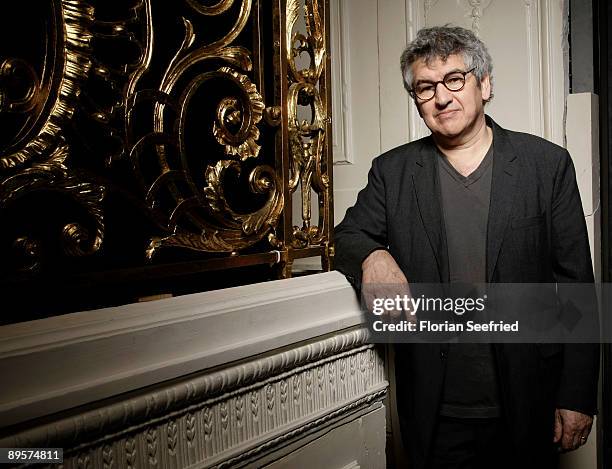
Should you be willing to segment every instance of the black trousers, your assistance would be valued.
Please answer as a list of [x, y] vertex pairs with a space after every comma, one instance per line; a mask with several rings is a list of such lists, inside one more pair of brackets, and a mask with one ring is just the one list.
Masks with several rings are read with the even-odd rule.
[[550, 448], [544, 448], [536, 454], [531, 454], [527, 451], [517, 452], [510, 443], [507, 428], [502, 418], [458, 418], [439, 416], [431, 452], [428, 459], [427, 469], [514, 469], [518, 468], [527, 469], [557, 469], [559, 461], [558, 452], [555, 446], [551, 443]]
[[509, 457], [511, 452], [504, 423], [502, 418], [459, 418], [440, 416], [435, 433], [430, 460], [429, 469], [510, 469]]

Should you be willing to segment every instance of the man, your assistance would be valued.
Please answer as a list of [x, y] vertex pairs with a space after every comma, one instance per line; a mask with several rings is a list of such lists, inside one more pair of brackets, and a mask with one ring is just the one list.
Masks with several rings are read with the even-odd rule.
[[[337, 269], [343, 272], [357, 289], [395, 284], [398, 292], [409, 291], [408, 282], [500, 282], [515, 283], [594, 282], [588, 239], [572, 161], [564, 149], [535, 136], [504, 130], [483, 112], [485, 104], [492, 98], [491, 59], [484, 44], [470, 31], [459, 27], [435, 27], [421, 30], [400, 57], [404, 83], [432, 135], [386, 152], [373, 161], [367, 185], [335, 231]], [[396, 347], [397, 399], [403, 437], [412, 468], [447, 468], [556, 467], [558, 451], [571, 451], [586, 443], [596, 406], [599, 346], [587, 344], [499, 344], [408, 344]]]

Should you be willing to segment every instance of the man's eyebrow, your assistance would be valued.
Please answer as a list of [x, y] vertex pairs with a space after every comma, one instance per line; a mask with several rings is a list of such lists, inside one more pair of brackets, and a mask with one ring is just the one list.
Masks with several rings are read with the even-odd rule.
[[[449, 75], [449, 74], [461, 72], [462, 73], [465, 71], [459, 68], [455, 68], [447, 72], [443, 77], [443, 78]], [[415, 84], [416, 85], [423, 83], [433, 83], [438, 80], [419, 79], [419, 80], [416, 81]]]

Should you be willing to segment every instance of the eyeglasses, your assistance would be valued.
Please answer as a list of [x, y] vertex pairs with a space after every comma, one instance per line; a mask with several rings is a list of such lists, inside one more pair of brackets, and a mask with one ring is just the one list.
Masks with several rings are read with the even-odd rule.
[[465, 72], [457, 71], [451, 72], [444, 76], [443, 80], [432, 82], [423, 82], [418, 84], [412, 89], [408, 90], [412, 95], [417, 97], [424, 102], [431, 100], [435, 96], [438, 84], [442, 83], [450, 92], [457, 92], [462, 90], [465, 85], [466, 79], [466, 75], [474, 71], [475, 67]]

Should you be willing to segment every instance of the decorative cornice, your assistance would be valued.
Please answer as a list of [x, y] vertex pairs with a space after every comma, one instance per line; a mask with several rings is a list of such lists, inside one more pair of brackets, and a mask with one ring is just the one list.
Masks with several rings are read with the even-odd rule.
[[[367, 334], [367, 329], [358, 329], [281, 353], [214, 372], [208, 373], [161, 388], [155, 391], [128, 398], [119, 403], [110, 404], [82, 414], [77, 417], [70, 417], [54, 422], [52, 426], [46, 425], [0, 440], [0, 444], [6, 447], [24, 445], [48, 446], [53, 442], [60, 446], [72, 446], [85, 435], [92, 437], [108, 433], [112, 429], [120, 428], [128, 420], [133, 427], [143, 423], [150, 424], [155, 419], [167, 419], [175, 414], [188, 411], [191, 406], [197, 406], [205, 400], [212, 405], [240, 393], [250, 392], [274, 381], [281, 380], [337, 359], [366, 350], [370, 346], [364, 346]], [[279, 388], [279, 396], [284, 391]]]
[[361, 324], [362, 316], [354, 291], [339, 272], [320, 274], [189, 295], [150, 302], [74, 314], [0, 327], [0, 374], [13, 378], [4, 384], [0, 402], [0, 420], [7, 426], [173, 379], [274, 350]]
[[75, 463], [90, 458], [91, 467], [110, 467], [113, 461], [123, 460], [131, 467], [177, 467], [197, 463], [230, 465], [240, 460], [252, 457], [330, 420], [383, 398], [387, 387], [382, 359], [372, 345], [364, 345], [368, 330], [358, 329], [266, 357], [187, 379], [47, 424], [0, 439], [1, 447], [64, 447], [66, 459]]
[[327, 414], [323, 417], [312, 421], [305, 425], [299, 427], [293, 430], [248, 451], [225, 461], [217, 466], [220, 468], [227, 468], [232, 467], [238, 462], [243, 461], [263, 452], [264, 451], [292, 438], [297, 437], [305, 433], [311, 429], [322, 426], [338, 416], [343, 415], [357, 408], [365, 406], [376, 400], [382, 400], [386, 395], [387, 390], [383, 389], [366, 396], [336, 410]]

